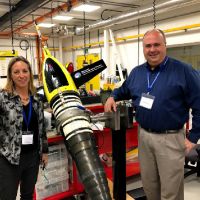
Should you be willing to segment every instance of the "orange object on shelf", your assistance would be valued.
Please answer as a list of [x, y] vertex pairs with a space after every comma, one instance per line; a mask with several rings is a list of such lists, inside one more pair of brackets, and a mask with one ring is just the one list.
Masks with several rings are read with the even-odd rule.
[[[95, 130], [94, 132], [97, 143], [99, 154], [105, 153], [108, 152], [112, 152], [112, 138], [111, 129], [107, 128], [104, 128], [104, 131], [99, 131]], [[133, 124], [133, 128], [129, 129], [126, 130], [126, 148], [128, 149], [134, 146], [134, 147], [138, 146], [138, 125], [139, 124], [135, 123]], [[126, 177], [127, 177], [139, 174], [140, 172], [139, 162], [134, 162], [136, 163], [130, 163], [126, 164]], [[107, 177], [112, 180], [112, 167], [108, 167], [105, 163], [104, 166], [106, 173]]]

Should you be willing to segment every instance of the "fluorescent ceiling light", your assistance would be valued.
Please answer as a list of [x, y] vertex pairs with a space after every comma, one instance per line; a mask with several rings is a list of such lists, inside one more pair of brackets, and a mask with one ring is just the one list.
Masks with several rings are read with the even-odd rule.
[[68, 16], [64, 16], [58, 15], [52, 18], [56, 20], [61, 20], [66, 21], [70, 20], [74, 17]]
[[54, 26], [55, 26], [55, 24], [47, 23], [41, 23], [37, 25], [40, 27], [50, 28]]
[[100, 8], [100, 6], [86, 4], [82, 4], [73, 8], [74, 11], [78, 11], [91, 12], [96, 10]]
[[83, 28], [80, 27], [76, 27], [76, 31], [79, 31]]

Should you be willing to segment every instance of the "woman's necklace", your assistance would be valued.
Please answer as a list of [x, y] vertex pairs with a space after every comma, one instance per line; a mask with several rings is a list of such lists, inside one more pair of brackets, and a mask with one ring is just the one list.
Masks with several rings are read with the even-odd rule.
[[21, 99], [21, 101], [23, 105], [27, 105], [29, 102], [29, 97], [20, 97]]

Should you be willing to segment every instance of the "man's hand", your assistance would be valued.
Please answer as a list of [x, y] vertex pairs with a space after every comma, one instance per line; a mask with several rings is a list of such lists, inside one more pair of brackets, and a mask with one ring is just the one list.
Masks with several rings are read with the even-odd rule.
[[186, 155], [194, 148], [196, 144], [195, 144], [191, 142], [186, 138], [185, 139], [185, 144], [186, 148], [185, 153]]
[[116, 103], [113, 97], [109, 97], [106, 102], [104, 106], [104, 111], [107, 112], [111, 112], [115, 111], [116, 113]]

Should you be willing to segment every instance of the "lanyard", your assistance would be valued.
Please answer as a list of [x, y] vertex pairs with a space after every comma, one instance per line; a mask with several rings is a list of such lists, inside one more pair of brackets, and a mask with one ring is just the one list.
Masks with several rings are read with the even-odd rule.
[[148, 86], [147, 90], [148, 89], [147, 93], [149, 94], [155, 82], [160, 74], [160, 70], [156, 75], [152, 83], [150, 85], [150, 79], [149, 81], [150, 77], [150, 72], [147, 73], [147, 78]]
[[23, 109], [23, 118], [25, 123], [27, 127], [27, 131], [28, 129], [28, 127], [30, 123], [32, 112], [32, 98], [30, 97], [29, 107], [28, 118], [29, 119], [27, 119], [25, 111]]
[[161, 70], [163, 69], [166, 64], [168, 60], [168, 57], [166, 57], [164, 63], [162, 64], [161, 65], [160, 69], [156, 75], [152, 83], [150, 85], [150, 79], [149, 81], [150, 77], [150, 72], [147, 72], [147, 76], [148, 88], [146, 89], [148, 89], [147, 93], [149, 94], [155, 82], [160, 74]]

